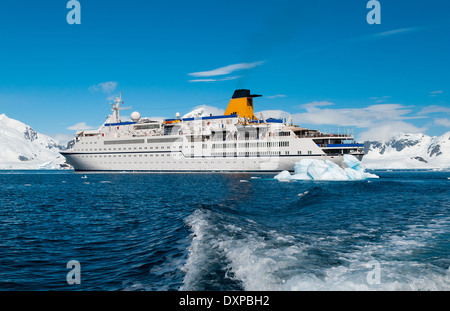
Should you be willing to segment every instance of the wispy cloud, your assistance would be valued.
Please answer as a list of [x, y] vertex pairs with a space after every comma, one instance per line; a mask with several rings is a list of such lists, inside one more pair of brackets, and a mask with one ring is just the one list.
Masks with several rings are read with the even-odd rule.
[[309, 103], [298, 106], [298, 108], [303, 108], [307, 110], [308, 111], [313, 111], [316, 109], [320, 109], [316, 107], [325, 106], [330, 106], [335, 104], [327, 101], [315, 101], [310, 103]]
[[284, 98], [288, 96], [284, 94], [277, 94], [275, 95], [265, 96], [266, 98], [271, 99], [280, 98]]
[[66, 128], [69, 130], [87, 130], [94, 129], [94, 127], [88, 125], [87, 126], [85, 122], [81, 122], [76, 124], [75, 124], [69, 127]]
[[376, 33], [362, 36], [352, 39], [351, 41], [368, 41], [381, 39], [393, 36], [398, 35], [416, 32], [425, 29], [425, 27], [411, 27], [407, 28], [402, 28], [381, 32]]
[[443, 90], [439, 90], [435, 91], [431, 91], [429, 94], [430, 97], [437, 97], [438, 95], [443, 93]]
[[388, 31], [377, 33], [372, 35], [372, 37], [384, 37], [396, 35], [413, 32], [417, 31], [421, 29], [420, 27], [412, 27], [410, 28], [404, 28], [396, 29]]
[[239, 78], [242, 76], [230, 76], [232, 77], [227, 77], [218, 79], [214, 78], [200, 79], [196, 79], [190, 80], [188, 81], [192, 83], [201, 82], [218, 82], [223, 81], [234, 80]]
[[97, 92], [100, 91], [108, 94], [114, 91], [116, 88], [118, 84], [116, 81], [110, 81], [106, 82], [103, 82], [89, 87], [89, 91], [93, 92]]
[[391, 96], [383, 96], [381, 97], [372, 97], [368, 99], [375, 101], [373, 102], [377, 103], [381, 103], [386, 101], [386, 100], [391, 98]]
[[423, 107], [418, 113], [418, 115], [423, 115], [435, 113], [443, 113], [450, 114], [450, 107], [441, 106], [437, 105], [431, 105], [429, 106]]
[[233, 72], [242, 70], [249, 69], [262, 65], [265, 61], [257, 61], [259, 62], [246, 63], [242, 63], [229, 65], [208, 71], [196, 72], [191, 73], [187, 74], [190, 76], [197, 77], [208, 77], [225, 75], [229, 74]]

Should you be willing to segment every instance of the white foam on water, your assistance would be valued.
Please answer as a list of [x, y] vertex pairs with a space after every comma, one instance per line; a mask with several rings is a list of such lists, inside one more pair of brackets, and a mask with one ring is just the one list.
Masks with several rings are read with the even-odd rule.
[[[362, 246], [354, 246], [349, 250], [334, 254], [343, 237], [334, 236], [314, 237], [298, 237], [282, 234], [274, 230], [260, 234], [246, 226], [242, 227], [235, 223], [224, 225], [218, 224], [212, 211], [197, 210], [186, 220], [193, 232], [188, 259], [182, 269], [185, 273], [183, 290], [195, 290], [196, 283], [200, 281], [215, 257], [225, 258], [221, 264], [226, 265], [228, 278], [239, 281], [245, 291], [309, 290], [450, 290], [450, 271], [418, 260], [411, 260], [411, 253], [422, 250], [429, 242], [428, 235], [446, 231], [442, 226], [448, 225], [448, 219], [425, 226], [413, 226], [402, 234], [383, 237], [377, 242], [369, 242]], [[375, 260], [380, 266], [380, 284], [369, 284], [368, 275], [373, 267], [369, 264]], [[322, 257], [314, 255], [318, 250], [329, 254], [337, 263], [324, 262]], [[353, 239], [352, 234], [343, 232], [348, 238]], [[361, 232], [354, 232], [355, 240]], [[252, 226], [259, 225], [252, 221]]]

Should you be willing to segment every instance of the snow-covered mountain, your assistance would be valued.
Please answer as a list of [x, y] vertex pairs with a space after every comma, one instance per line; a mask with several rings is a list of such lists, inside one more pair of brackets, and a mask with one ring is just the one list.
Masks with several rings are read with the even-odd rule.
[[4, 114], [0, 114], [0, 169], [52, 169], [67, 168], [67, 164], [65, 164], [65, 159], [58, 152], [66, 147], [59, 145], [50, 137], [37, 132], [27, 125], [19, 121], [9, 118]]
[[388, 141], [369, 141], [365, 142], [365, 155], [362, 161], [363, 165], [369, 169], [400, 169], [423, 168], [450, 168], [450, 131], [441, 136], [431, 137], [424, 134], [404, 134], [398, 135]]
[[204, 105], [197, 107], [193, 110], [186, 114], [181, 117], [184, 118], [191, 118], [206, 117], [211, 115], [215, 116], [218, 115], [222, 115], [224, 114], [224, 110], [215, 107]]

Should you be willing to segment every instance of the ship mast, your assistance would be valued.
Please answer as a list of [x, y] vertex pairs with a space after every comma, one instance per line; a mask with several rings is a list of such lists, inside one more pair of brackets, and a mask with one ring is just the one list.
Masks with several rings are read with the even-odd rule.
[[121, 102], [123, 105], [123, 102], [121, 93], [120, 91], [120, 96], [115, 99], [116, 104], [111, 103], [111, 109], [113, 112], [112, 118], [113, 117], [112, 123], [120, 123], [120, 116], [119, 111], [122, 110], [131, 109], [129, 108], [121, 108], [120, 106]]

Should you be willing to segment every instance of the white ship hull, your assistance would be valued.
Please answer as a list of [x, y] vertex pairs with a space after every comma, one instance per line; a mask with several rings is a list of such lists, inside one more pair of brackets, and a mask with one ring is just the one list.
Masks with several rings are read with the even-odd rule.
[[274, 172], [284, 170], [293, 171], [295, 163], [303, 159], [326, 159], [343, 166], [342, 156], [349, 153], [362, 157], [362, 145], [344, 142], [353, 139], [352, 134], [326, 134], [292, 125], [280, 119], [256, 119], [253, 113], [252, 98], [258, 95], [251, 95], [249, 90], [237, 90], [233, 96], [228, 108], [231, 112], [220, 116], [188, 117], [155, 121], [140, 118], [140, 114], [135, 111], [132, 115], [133, 122], [121, 122], [119, 114], [121, 98], [116, 99], [117, 105], [112, 105], [113, 115], [109, 116], [106, 123], [99, 130], [83, 131], [77, 132], [74, 144], [69, 150], [61, 153], [77, 171], [138, 171], [161, 172]]
[[152, 154], [148, 153], [122, 154], [120, 159], [117, 153], [111, 157], [104, 155], [96, 157], [92, 155], [70, 154], [65, 153], [64, 155], [69, 163], [78, 171], [140, 171], [157, 172], [161, 171], [168, 172], [277, 172], [283, 170], [293, 171], [295, 163], [305, 158], [312, 159], [330, 160], [338, 164], [342, 164], [342, 157], [336, 157], [332, 158], [321, 155], [313, 156], [286, 156], [272, 157], [268, 156], [254, 157], [225, 157], [221, 158], [217, 157], [186, 157], [169, 153]]

